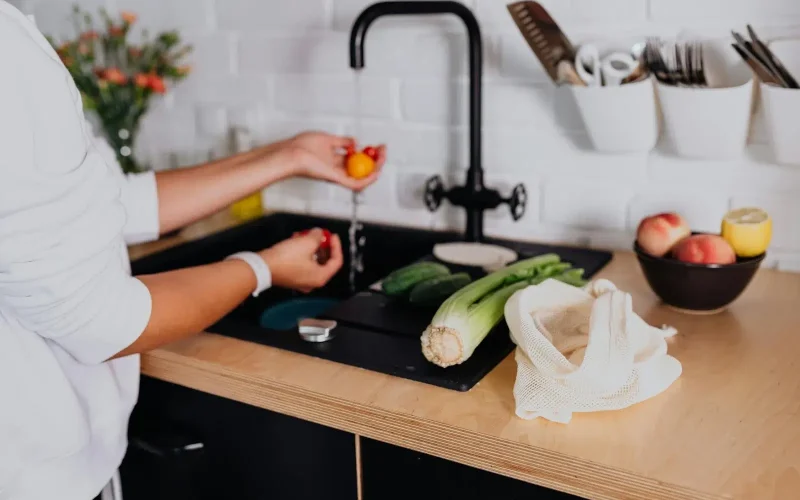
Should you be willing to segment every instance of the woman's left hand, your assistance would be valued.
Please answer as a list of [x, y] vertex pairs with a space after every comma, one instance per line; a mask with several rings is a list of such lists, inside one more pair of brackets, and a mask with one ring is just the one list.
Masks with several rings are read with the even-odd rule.
[[308, 177], [336, 183], [354, 191], [361, 191], [376, 181], [386, 158], [386, 148], [382, 145], [377, 148], [376, 168], [372, 174], [362, 179], [356, 179], [348, 175], [345, 168], [346, 150], [350, 147], [355, 147], [355, 139], [321, 132], [304, 132], [289, 140], [290, 146], [295, 146], [300, 170], [298, 174]]

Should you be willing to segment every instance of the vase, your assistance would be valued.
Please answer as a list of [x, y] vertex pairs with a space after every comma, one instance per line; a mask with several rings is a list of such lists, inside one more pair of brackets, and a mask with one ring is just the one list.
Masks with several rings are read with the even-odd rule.
[[138, 120], [131, 123], [126, 123], [110, 122], [106, 120], [101, 120], [102, 127], [107, 140], [114, 151], [118, 160], [120, 166], [124, 173], [140, 173], [146, 171], [147, 167], [140, 163], [135, 156], [134, 151], [135, 141], [139, 126]]

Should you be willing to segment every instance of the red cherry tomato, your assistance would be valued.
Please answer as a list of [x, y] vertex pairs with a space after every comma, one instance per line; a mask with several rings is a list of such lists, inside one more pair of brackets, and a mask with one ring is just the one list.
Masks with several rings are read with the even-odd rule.
[[331, 246], [332, 234], [329, 230], [325, 229], [323, 229], [323, 240], [320, 246], [322, 247], [326, 247], [327, 248]]
[[354, 144], [348, 144], [350, 145], [346, 146], [346, 156], [348, 157], [352, 155], [356, 152]]
[[377, 151], [376, 147], [368, 146], [363, 149], [363, 153], [370, 157], [372, 160], [377, 161]]

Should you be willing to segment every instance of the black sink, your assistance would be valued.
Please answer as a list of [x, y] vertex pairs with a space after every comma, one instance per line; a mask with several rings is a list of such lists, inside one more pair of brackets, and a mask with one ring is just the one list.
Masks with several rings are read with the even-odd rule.
[[[358, 275], [355, 294], [350, 290], [346, 261], [343, 270], [324, 287], [307, 296], [336, 300], [336, 304], [319, 316], [337, 320], [334, 338], [327, 342], [311, 343], [302, 340], [296, 329], [282, 330], [264, 328], [259, 324], [263, 312], [278, 303], [307, 295], [275, 287], [247, 301], [208, 330], [215, 333], [455, 390], [468, 391], [514, 349], [503, 320], [484, 340], [464, 364], [443, 369], [428, 362], [421, 353], [420, 335], [436, 310], [398, 302], [370, 289], [371, 285], [399, 267], [421, 259], [431, 259], [432, 247], [437, 243], [462, 240], [462, 235], [454, 232], [441, 232], [365, 223], [360, 235], [365, 236], [364, 271]], [[135, 276], [215, 262], [237, 251], [262, 249], [289, 237], [296, 231], [312, 227], [324, 227], [339, 235], [347, 250], [349, 221], [277, 212], [234, 228], [134, 261], [132, 265]], [[550, 252], [557, 252], [562, 259], [584, 269], [587, 277], [595, 274], [611, 260], [611, 253], [602, 251], [489, 239], [486, 242], [498, 243], [513, 249], [523, 258]], [[483, 272], [475, 269], [463, 269], [478, 277]]]

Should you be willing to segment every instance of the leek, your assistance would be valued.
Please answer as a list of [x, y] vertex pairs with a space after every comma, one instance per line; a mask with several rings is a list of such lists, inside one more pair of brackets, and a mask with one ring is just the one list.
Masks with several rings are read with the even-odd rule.
[[441, 367], [446, 367], [461, 363], [468, 359], [480, 343], [503, 317], [505, 303], [515, 292], [528, 286], [538, 284], [549, 278], [558, 279], [577, 286], [581, 282], [583, 271], [579, 269], [571, 269], [571, 265], [560, 261], [560, 257], [555, 254], [545, 254], [518, 262], [475, 281], [454, 293], [444, 301], [435, 314], [430, 324], [423, 333], [421, 338], [422, 350], [427, 360]]

